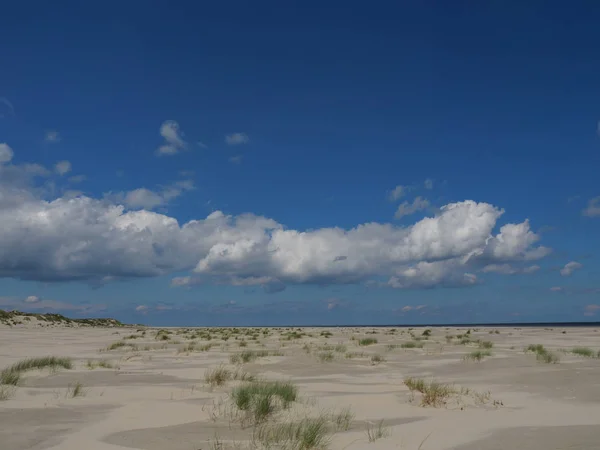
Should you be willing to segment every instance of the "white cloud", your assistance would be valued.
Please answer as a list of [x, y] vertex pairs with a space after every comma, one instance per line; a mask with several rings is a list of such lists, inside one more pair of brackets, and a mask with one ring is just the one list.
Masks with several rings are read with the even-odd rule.
[[200, 148], [207, 149], [208, 147], [207, 145], [200, 141], [198, 141], [197, 144]]
[[229, 162], [233, 163], [234, 164], [241, 164], [242, 160], [242, 156], [241, 155], [237, 155], [229, 158]]
[[574, 271], [583, 267], [581, 263], [573, 261], [572, 261], [568, 263], [560, 270], [560, 274], [563, 276], [570, 276]]
[[72, 183], [79, 183], [84, 181], [88, 178], [84, 175], [76, 175], [68, 178], [68, 181]]
[[55, 172], [62, 176], [71, 171], [72, 167], [71, 163], [70, 162], [65, 160], [66, 161], [61, 161], [56, 164], [55, 167]]
[[143, 188], [99, 199], [82, 196], [73, 197], [65, 196], [46, 201], [28, 181], [28, 168], [0, 164], [0, 276], [39, 281], [81, 280], [100, 285], [115, 280], [139, 277], [149, 277], [190, 270], [190, 275], [173, 279], [172, 285], [183, 286], [206, 283], [217, 283], [241, 286], [261, 286], [268, 292], [280, 291], [288, 284], [341, 284], [388, 279], [387, 286], [398, 288], [471, 285], [477, 282], [475, 272], [488, 265], [530, 260], [544, 256], [550, 250], [534, 246], [539, 237], [529, 229], [529, 222], [503, 225], [496, 236], [492, 233], [504, 211], [490, 204], [465, 201], [446, 205], [436, 214], [404, 228], [385, 223], [366, 223], [350, 229], [326, 228], [305, 231], [290, 229], [272, 219], [252, 214], [228, 216], [217, 210], [205, 218], [180, 224], [175, 218], [147, 210], [159, 206], [194, 186], [191, 181], [182, 181], [156, 191]]
[[540, 266], [534, 265], [522, 268], [517, 268], [507, 263], [502, 264], [489, 264], [483, 267], [481, 271], [485, 273], [495, 273], [508, 275], [519, 274], [531, 274], [536, 272], [540, 270]]
[[182, 180], [168, 186], [163, 187], [161, 190], [155, 191], [145, 188], [138, 188], [127, 192], [123, 192], [116, 194], [108, 194], [106, 197], [111, 200], [125, 205], [130, 209], [145, 209], [152, 210], [166, 205], [172, 200], [182, 195], [186, 191], [194, 190], [194, 184], [192, 180]]
[[188, 147], [183, 138], [184, 134], [181, 131], [178, 123], [173, 120], [167, 120], [160, 126], [160, 135], [164, 138], [165, 142], [156, 150], [157, 155], [173, 155]]
[[32, 295], [25, 298], [24, 302], [27, 303], [36, 303], [40, 301], [41, 300], [39, 297], [35, 296]]
[[245, 144], [249, 142], [249, 138], [247, 134], [245, 133], [236, 132], [228, 135], [225, 137], [225, 141], [227, 145], [236, 145]]
[[426, 199], [419, 196], [412, 201], [412, 203], [405, 201], [399, 205], [395, 214], [395, 218], [399, 219], [405, 216], [411, 215], [418, 211], [426, 209], [430, 206], [430, 202]]
[[2, 164], [7, 163], [11, 161], [14, 155], [12, 148], [5, 143], [0, 143], [0, 164]]
[[582, 212], [583, 215], [589, 217], [595, 217], [600, 216], [600, 196], [593, 198], [588, 201], [588, 205]]
[[0, 119], [9, 116], [9, 115], [13, 116], [15, 113], [14, 107], [10, 101], [6, 98], [4, 97], [0, 97]]
[[51, 130], [46, 132], [44, 140], [49, 143], [56, 143], [60, 142], [62, 138], [61, 137], [59, 132], [54, 130]]
[[432, 188], [433, 190], [433, 185], [434, 183], [432, 179], [429, 178], [425, 180], [424, 185], [425, 189], [431, 190]]
[[389, 192], [388, 197], [390, 201], [396, 201], [403, 197], [406, 193], [408, 189], [408, 187], [401, 185], [397, 185], [393, 190]]
[[563, 290], [563, 288], [561, 287], [555, 286], [550, 288], [550, 291], [555, 292], [562, 292]]

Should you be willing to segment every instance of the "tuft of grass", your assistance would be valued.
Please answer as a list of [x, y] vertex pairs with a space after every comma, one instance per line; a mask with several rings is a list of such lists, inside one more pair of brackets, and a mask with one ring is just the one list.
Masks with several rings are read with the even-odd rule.
[[251, 381], [234, 388], [231, 394], [231, 398], [238, 409], [247, 413], [255, 424], [263, 423], [279, 406], [285, 409], [298, 398], [298, 391], [296, 386], [289, 382], [273, 381]]
[[346, 359], [348, 359], [361, 358], [366, 356], [364, 352], [348, 352], [344, 355]]
[[596, 355], [592, 349], [587, 347], [576, 347], [571, 350], [571, 353], [581, 356], [591, 358], [595, 357]]
[[355, 415], [352, 411], [350, 407], [346, 407], [338, 413], [332, 415], [331, 420], [335, 427], [336, 431], [346, 431], [350, 429], [351, 424], [355, 417]]
[[465, 360], [469, 360], [480, 361], [484, 359], [484, 357], [492, 356], [492, 352], [489, 350], [477, 350], [470, 353], [464, 357]]
[[371, 345], [379, 343], [377, 342], [379, 341], [375, 338], [363, 338], [358, 341], [358, 344], [361, 346], [367, 346]]
[[374, 425], [370, 424], [367, 425], [367, 430], [366, 430], [368, 441], [371, 443], [376, 441], [381, 438], [388, 437], [391, 433], [388, 427], [384, 427], [384, 422], [382, 418], [378, 423]]
[[240, 353], [230, 355], [230, 361], [232, 364], [236, 364], [252, 362], [260, 357], [264, 357], [269, 356], [269, 352], [265, 350], [245, 350]]
[[524, 350], [527, 352], [534, 352], [538, 361], [550, 364], [554, 364], [558, 363], [560, 359], [558, 355], [545, 349], [543, 345], [539, 344], [531, 344]]
[[83, 384], [81, 382], [77, 381], [77, 382], [73, 384], [69, 384], [66, 395], [68, 398], [72, 398], [81, 397], [85, 396], [85, 392]]
[[11, 385], [15, 386], [19, 384], [22, 373], [32, 370], [39, 370], [47, 368], [53, 370], [57, 370], [61, 368], [68, 369], [72, 369], [73, 366], [71, 358], [48, 356], [47, 357], [31, 358], [20, 361], [4, 369], [0, 373], [0, 385]]
[[256, 428], [254, 432], [254, 441], [260, 442], [264, 448], [277, 448], [293, 450], [314, 450], [327, 448], [330, 442], [328, 418], [324, 415], [314, 418], [305, 418], [297, 422], [277, 423], [270, 423], [264, 424]]
[[334, 361], [335, 357], [334, 353], [331, 351], [325, 351], [323, 352], [319, 352], [317, 355], [318, 360], [323, 363], [326, 362], [330, 362]]
[[423, 348], [424, 344], [423, 342], [413, 341], [407, 341], [409, 342], [405, 342], [400, 345], [402, 349], [413, 348]]
[[205, 383], [212, 387], [217, 386], [221, 386], [223, 385], [232, 378], [232, 371], [223, 366], [218, 367], [213, 369], [208, 369], [205, 371], [204, 378]]
[[15, 386], [7, 385], [0, 385], [0, 401], [4, 401], [10, 399], [14, 394], [15, 390]]
[[445, 405], [450, 396], [456, 393], [456, 390], [450, 384], [440, 383], [433, 381], [427, 382], [421, 378], [407, 377], [404, 382], [411, 392], [416, 391], [422, 393], [421, 402], [421, 406], [431, 406], [436, 407]]
[[97, 360], [99, 361], [89, 359], [88, 361], [87, 359], [86, 365], [88, 369], [92, 370], [99, 367], [108, 369], [115, 368], [115, 365], [111, 362], [107, 360]]
[[371, 363], [375, 365], [380, 363], [385, 362], [385, 358], [380, 355], [376, 354], [371, 356]]
[[489, 349], [493, 348], [493, 342], [489, 341], [480, 341], [478, 345], [479, 345], [479, 348], [485, 349]]

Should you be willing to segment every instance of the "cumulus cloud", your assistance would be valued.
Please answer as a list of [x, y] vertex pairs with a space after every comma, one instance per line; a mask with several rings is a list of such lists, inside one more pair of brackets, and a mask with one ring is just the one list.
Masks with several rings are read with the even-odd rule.
[[56, 143], [61, 141], [61, 137], [59, 132], [54, 130], [51, 130], [46, 132], [44, 140], [49, 143]]
[[228, 135], [225, 137], [225, 141], [227, 145], [239, 145], [248, 143], [250, 139], [246, 133], [237, 132]]
[[123, 204], [130, 209], [144, 209], [151, 210], [165, 206], [172, 200], [180, 196], [186, 191], [194, 189], [194, 185], [192, 180], [183, 180], [157, 190], [152, 190], [145, 188], [138, 188], [130, 191], [113, 194], [108, 194], [106, 197], [111, 200]]
[[388, 199], [391, 201], [396, 201], [405, 196], [408, 189], [406, 186], [401, 185], [397, 185], [395, 188], [388, 193]]
[[14, 155], [12, 148], [5, 143], [0, 143], [0, 164], [3, 164], [11, 161]]
[[599, 196], [589, 200], [587, 206], [582, 212], [583, 215], [589, 217], [595, 217], [600, 216], [600, 196]]
[[40, 301], [40, 298], [32, 295], [25, 298], [24, 302], [27, 303], [36, 303]]
[[71, 163], [70, 162], [65, 160], [66, 161], [61, 161], [56, 164], [55, 167], [55, 172], [62, 176], [71, 171], [72, 167]]
[[568, 263], [560, 270], [560, 274], [563, 276], [570, 276], [575, 270], [579, 269], [584, 266], [580, 263], [575, 261], [572, 261]]
[[495, 273], [508, 275], [519, 274], [519, 273], [526, 274], [531, 274], [536, 272], [540, 270], [540, 266], [534, 265], [522, 268], [514, 267], [511, 264], [506, 263], [502, 264], [489, 264], [483, 267], [481, 271], [485, 273]]
[[395, 214], [395, 218], [399, 219], [405, 216], [411, 215], [419, 211], [426, 209], [430, 206], [430, 201], [419, 196], [411, 202], [405, 201], [399, 205]]
[[76, 175], [68, 178], [68, 181], [72, 183], [79, 183], [84, 181], [88, 178], [84, 175]]
[[190, 181], [180, 182], [157, 191], [141, 189], [97, 199], [83, 195], [48, 199], [41, 196], [25, 175], [31, 168], [19, 167], [19, 176], [5, 177], [17, 168], [9, 164], [1, 166], [0, 188], [0, 277], [42, 281], [80, 280], [99, 285], [116, 280], [140, 277], [149, 277], [188, 271], [189, 275], [172, 279], [172, 286], [190, 286], [208, 283], [228, 284], [239, 286], [260, 286], [268, 292], [280, 291], [290, 284], [324, 285], [354, 283], [387, 279], [385, 285], [394, 288], [417, 288], [441, 286], [468, 286], [477, 283], [476, 272], [485, 266], [537, 259], [546, 255], [550, 250], [536, 245], [539, 237], [531, 231], [527, 220], [519, 224], [505, 224], [494, 234], [497, 223], [504, 211], [490, 204], [467, 200], [443, 206], [436, 214], [403, 228], [386, 223], [366, 223], [349, 229], [325, 228], [304, 231], [287, 228], [273, 219], [252, 214], [232, 216], [216, 211], [202, 219], [179, 223], [175, 218], [149, 210], [162, 204], [194, 185]]
[[188, 147], [183, 138], [184, 134], [180, 129], [179, 124], [173, 120], [166, 120], [161, 126], [159, 131], [161, 136], [164, 138], [164, 143], [157, 149], [156, 154], [160, 156], [163, 155], [173, 155]]

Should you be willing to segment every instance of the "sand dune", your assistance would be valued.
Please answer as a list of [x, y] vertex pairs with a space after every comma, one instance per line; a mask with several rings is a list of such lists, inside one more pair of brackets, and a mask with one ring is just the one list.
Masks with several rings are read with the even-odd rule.
[[[323, 439], [317, 448], [344, 449], [451, 449], [472, 450], [519, 449], [600, 449], [600, 331], [592, 328], [513, 328], [481, 329], [432, 328], [426, 337], [423, 328], [188, 329], [44, 327], [33, 323], [0, 327], [0, 368], [8, 368], [22, 359], [51, 356], [71, 358], [72, 366], [23, 370], [17, 385], [2, 385], [0, 393], [0, 447], [4, 450], [46, 449], [75, 450], [111, 450], [120, 449], [173, 450], [269, 448], [301, 448], [300, 441], [309, 442], [308, 426], [312, 427], [314, 437]], [[290, 382], [284, 387], [268, 384], [264, 380]], [[283, 443], [285, 433], [302, 435]], [[523, 349], [535, 343], [543, 346], [528, 352]]]

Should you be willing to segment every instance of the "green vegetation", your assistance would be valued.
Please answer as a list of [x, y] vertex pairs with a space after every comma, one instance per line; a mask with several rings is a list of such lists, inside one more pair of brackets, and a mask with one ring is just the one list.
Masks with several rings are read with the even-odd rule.
[[581, 356], [585, 357], [592, 358], [596, 356], [595, 352], [590, 348], [586, 347], [576, 347], [571, 350], [571, 353]]
[[404, 382], [411, 392], [416, 391], [422, 393], [421, 402], [421, 406], [431, 406], [436, 407], [445, 405], [450, 396], [456, 393], [456, 391], [451, 385], [440, 383], [434, 381], [428, 382], [421, 378], [417, 378], [409, 377], [404, 380]]
[[61, 368], [68, 369], [72, 369], [73, 366], [71, 358], [63, 358], [51, 356], [46, 357], [31, 358], [20, 361], [4, 369], [0, 373], [0, 385], [11, 385], [15, 386], [19, 384], [22, 373], [33, 370], [40, 370], [46, 368], [53, 370], [57, 370]]
[[245, 412], [250, 420], [255, 424], [259, 424], [263, 422], [275, 412], [279, 408], [287, 409], [291, 403], [297, 400], [298, 396], [297, 387], [290, 382], [272, 381], [252, 381], [244, 384], [233, 389], [231, 396], [237, 408], [241, 411]]
[[19, 311], [10, 311], [0, 310], [0, 323], [11, 325], [15, 324], [15, 321], [22, 318], [26, 321], [30, 321], [32, 317], [35, 318], [39, 321], [49, 324], [58, 324], [66, 326], [80, 326], [103, 327], [122, 327], [126, 325], [115, 319], [107, 318], [94, 318], [72, 319], [62, 315], [50, 313], [46, 314], [21, 312]]
[[480, 361], [484, 359], [484, 357], [492, 356], [492, 352], [489, 350], [477, 350], [470, 353], [464, 357], [465, 360], [469, 360]]
[[407, 342], [405, 342], [401, 344], [401, 348], [405, 349], [412, 348], [423, 348], [424, 344], [423, 342], [411, 341]]
[[558, 355], [545, 349], [543, 345], [539, 344], [531, 344], [524, 350], [527, 352], [534, 352], [538, 361], [550, 364], [554, 364], [558, 363], [560, 359]]
[[384, 423], [383, 419], [375, 425], [369, 424], [367, 426], [367, 438], [370, 443], [374, 442], [381, 438], [388, 437], [391, 433], [388, 427], [384, 427]]
[[293, 450], [326, 449], [330, 442], [329, 429], [329, 421], [327, 416], [322, 415], [315, 418], [305, 418], [297, 422], [281, 423], [272, 423], [264, 424], [256, 428], [254, 435], [254, 440], [260, 442], [264, 448], [277, 448]]
[[361, 346], [367, 346], [375, 344], [379, 343], [377, 342], [379, 341], [375, 338], [363, 338], [359, 340], [358, 343]]

